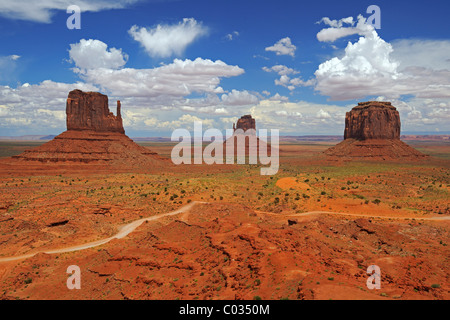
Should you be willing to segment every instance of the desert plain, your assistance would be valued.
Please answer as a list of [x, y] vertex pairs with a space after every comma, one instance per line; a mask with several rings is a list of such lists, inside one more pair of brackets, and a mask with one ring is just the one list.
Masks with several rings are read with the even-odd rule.
[[[7, 158], [43, 143], [7, 141], [0, 142], [0, 225], [0, 299], [156, 299], [179, 300], [232, 299], [258, 300], [301, 299], [408, 299], [445, 300], [450, 299], [449, 262], [450, 200], [450, 140], [416, 136], [404, 138], [409, 145], [431, 157], [409, 161], [343, 161], [326, 158], [323, 152], [339, 142], [334, 140], [308, 141], [291, 138], [282, 139], [280, 147], [280, 170], [275, 176], [261, 176], [259, 165], [168, 165], [166, 169], [143, 167], [125, 168], [102, 165], [65, 164], [45, 166], [31, 162], [12, 162]], [[139, 142], [142, 146], [169, 160], [174, 142]], [[81, 271], [81, 290], [69, 290], [66, 285], [69, 265], [78, 265]], [[370, 290], [366, 284], [369, 275], [366, 271], [372, 264], [381, 268], [381, 288]]]

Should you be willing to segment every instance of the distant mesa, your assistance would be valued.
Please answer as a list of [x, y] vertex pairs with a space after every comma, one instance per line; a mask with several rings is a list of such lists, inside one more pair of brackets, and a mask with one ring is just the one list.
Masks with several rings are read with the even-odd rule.
[[[237, 156], [238, 152], [238, 147], [241, 142], [242, 145], [241, 139], [245, 139], [245, 156], [253, 155], [257, 155], [256, 156], [260, 154], [260, 149], [263, 148], [262, 150], [266, 149], [267, 156], [271, 155], [271, 144], [260, 139], [256, 134], [256, 120], [250, 115], [245, 115], [238, 119], [236, 124], [233, 124], [233, 136], [228, 139], [224, 142], [224, 154], [226, 154], [226, 146], [234, 143], [234, 155]], [[255, 148], [251, 148], [250, 139], [255, 139]], [[241, 137], [245, 134], [245, 138]]]
[[109, 111], [107, 96], [97, 92], [84, 92], [80, 90], [74, 90], [69, 93], [66, 105], [66, 117], [67, 130], [48, 142], [40, 146], [13, 157], [13, 158], [24, 161], [36, 161], [46, 163], [62, 163], [66, 162], [79, 163], [104, 163], [122, 166], [139, 166], [156, 168], [166, 164], [167, 160], [160, 157], [155, 153], [144, 147], [138, 145], [125, 134], [122, 121], [120, 101], [117, 101], [117, 114], [115, 115]]
[[392, 106], [390, 102], [364, 102], [359, 104], [346, 114], [345, 125], [344, 139], [368, 140], [371, 139], [393, 139], [400, 140], [400, 135], [401, 125], [399, 113], [396, 108]]
[[349, 112], [346, 112], [344, 137], [344, 141], [325, 151], [325, 153], [328, 157], [338, 159], [357, 159], [380, 160], [411, 159], [418, 159], [427, 157], [427, 155], [421, 153], [400, 140], [401, 123], [399, 113], [395, 107], [389, 102], [368, 101], [360, 103]]
[[233, 124], [233, 131], [236, 132], [236, 130], [241, 129], [245, 132], [246, 131], [250, 129], [256, 130], [256, 123], [255, 119], [253, 119], [251, 115], [245, 115], [238, 119], [238, 120], [236, 124]]

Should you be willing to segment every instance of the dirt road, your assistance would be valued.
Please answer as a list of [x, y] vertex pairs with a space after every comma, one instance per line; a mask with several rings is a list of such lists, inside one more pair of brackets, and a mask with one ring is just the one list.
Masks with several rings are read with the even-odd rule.
[[[99, 246], [109, 242], [114, 239], [121, 239], [127, 236], [146, 221], [154, 221], [165, 217], [172, 216], [182, 213], [188, 212], [194, 206], [197, 204], [206, 203], [207, 202], [197, 202], [195, 201], [174, 211], [145, 218], [134, 221], [120, 228], [119, 232], [115, 235], [111, 237], [96, 241], [70, 247], [40, 251], [24, 255], [10, 257], [0, 258], [0, 262], [8, 262], [26, 259], [32, 257], [38, 253], [53, 254], [64, 253], [78, 251]], [[418, 220], [439, 221], [450, 220], [449, 216], [439, 217], [421, 218], [413, 217], [376, 216], [360, 214], [354, 214], [323, 211], [315, 211], [303, 213], [286, 215], [270, 213], [266, 212], [256, 211], [257, 213], [277, 216], [280, 217], [300, 217], [320, 214], [341, 215], [358, 217], [373, 218], [413, 220], [412, 219]]]

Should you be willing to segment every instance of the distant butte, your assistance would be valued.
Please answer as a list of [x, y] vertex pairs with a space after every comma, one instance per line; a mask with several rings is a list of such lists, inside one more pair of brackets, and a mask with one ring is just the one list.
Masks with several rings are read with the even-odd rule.
[[233, 130], [234, 132], [239, 129], [242, 129], [244, 132], [251, 129], [256, 130], [256, 123], [255, 119], [253, 119], [251, 115], [245, 115], [238, 119], [238, 120], [236, 124], [233, 124]]
[[395, 107], [389, 102], [368, 101], [360, 103], [349, 112], [346, 112], [344, 137], [344, 141], [325, 151], [325, 154], [331, 159], [362, 159], [373, 160], [420, 159], [428, 156], [421, 153], [400, 140], [401, 123], [399, 113]]
[[[245, 135], [244, 141], [245, 143], [245, 155], [259, 155], [261, 149], [264, 150], [265, 148], [266, 155], [271, 156], [271, 147], [270, 143], [264, 141], [259, 138], [256, 133], [256, 120], [250, 115], [245, 115], [238, 119], [236, 124], [233, 123], [233, 136], [228, 139], [224, 142], [224, 155], [227, 151], [226, 146], [229, 145], [234, 144], [234, 157], [238, 154], [239, 137], [241, 138]], [[255, 139], [255, 148], [250, 148], [250, 139]]]
[[121, 116], [121, 103], [117, 100], [117, 114], [113, 115], [109, 110], [107, 96], [97, 92], [84, 92], [80, 90], [74, 90], [69, 93], [66, 105], [66, 117], [67, 130], [48, 142], [40, 146], [13, 157], [14, 159], [22, 161], [30, 161], [45, 163], [85, 163], [108, 164], [117, 167], [145, 167], [157, 168], [167, 164], [167, 160], [160, 157], [155, 153], [144, 147], [138, 145], [125, 134]]

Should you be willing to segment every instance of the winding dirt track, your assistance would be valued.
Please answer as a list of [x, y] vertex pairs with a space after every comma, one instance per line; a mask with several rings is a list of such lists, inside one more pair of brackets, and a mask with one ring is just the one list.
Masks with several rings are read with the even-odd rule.
[[[39, 253], [51, 254], [64, 253], [78, 251], [99, 246], [109, 242], [114, 239], [121, 239], [127, 236], [146, 221], [154, 221], [165, 217], [172, 216], [182, 213], [188, 212], [195, 204], [205, 204], [208, 202], [199, 202], [195, 201], [174, 211], [145, 218], [134, 221], [120, 228], [119, 232], [114, 236], [76, 246], [40, 251], [24, 255], [10, 257], [0, 258], [0, 262], [8, 262], [21, 260], [29, 258]], [[370, 218], [397, 219], [406, 220], [410, 219], [434, 221], [441, 221], [450, 220], [449, 216], [441, 217], [420, 218], [414, 217], [405, 217], [383, 216], [377, 216], [358, 214], [354, 214], [323, 211], [317, 211], [295, 214], [283, 215], [259, 211], [254, 211], [258, 213], [277, 216], [281, 218], [284, 217], [301, 217], [322, 214], [339, 215]]]
[[171, 212], [157, 215], [150, 217], [137, 220], [130, 223], [120, 228], [119, 232], [115, 235], [104, 239], [75, 246], [62, 248], [58, 249], [54, 249], [36, 252], [24, 255], [10, 257], [0, 258], [0, 262], [7, 262], [26, 259], [34, 256], [39, 253], [51, 254], [71, 252], [78, 251], [99, 246], [109, 242], [114, 239], [121, 239], [127, 236], [142, 224], [147, 221], [152, 221], [157, 220], [162, 218], [179, 214], [188, 211], [196, 204], [203, 203], [201, 202], [193, 202], [176, 210]]
[[390, 216], [376, 216], [368, 214], [361, 214], [343, 213], [339, 212], [321, 211], [314, 211], [303, 213], [291, 214], [283, 215], [272, 213], [266, 212], [256, 211], [254, 212], [261, 213], [271, 215], [276, 215], [282, 217], [299, 217], [324, 214], [335, 215], [355, 217], [376, 218], [388, 219], [407, 220], [435, 221], [441, 221], [450, 220], [450, 216], [436, 217], [422, 218], [424, 217], [412, 217]]

